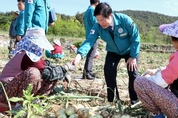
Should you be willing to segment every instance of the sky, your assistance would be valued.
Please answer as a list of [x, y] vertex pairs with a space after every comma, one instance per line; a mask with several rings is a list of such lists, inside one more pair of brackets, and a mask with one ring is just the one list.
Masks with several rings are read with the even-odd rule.
[[[178, 0], [99, 0], [102, 2], [106, 2], [110, 5], [113, 10], [113, 11], [130, 10], [136, 10], [149, 11], [159, 13], [166, 15], [173, 16], [178, 16]], [[77, 14], [75, 13], [81, 13], [85, 12], [88, 7], [90, 3], [89, 0], [50, 0], [50, 2], [51, 8], [55, 8], [55, 11], [58, 13], [73, 16]], [[4, 12], [17, 11], [17, 0], [0, 0], [0, 12]]]

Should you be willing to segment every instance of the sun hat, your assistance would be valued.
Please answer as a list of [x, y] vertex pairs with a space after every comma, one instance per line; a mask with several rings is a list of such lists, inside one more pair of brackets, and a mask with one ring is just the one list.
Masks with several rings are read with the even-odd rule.
[[178, 20], [170, 24], [163, 24], [159, 26], [159, 30], [164, 34], [171, 36], [176, 37], [178, 38]]
[[59, 46], [61, 46], [61, 44], [60, 40], [56, 39], [52, 42]]
[[27, 56], [32, 60], [30, 61], [36, 62], [42, 57], [43, 53], [43, 49], [52, 50], [54, 50], [53, 46], [51, 44], [48, 40], [45, 35], [45, 32], [43, 28], [37, 27], [33, 27], [35, 28], [28, 28], [24, 37], [18, 42], [16, 47], [15, 50], [12, 51], [12, 55], [14, 55], [23, 50], [26, 51]]

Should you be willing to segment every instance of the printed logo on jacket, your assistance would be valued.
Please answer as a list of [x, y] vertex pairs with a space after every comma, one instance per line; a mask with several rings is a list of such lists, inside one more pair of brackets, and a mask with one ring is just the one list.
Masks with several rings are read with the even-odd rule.
[[92, 29], [90, 32], [90, 34], [94, 34], [95, 32], [96, 31]]
[[120, 37], [126, 36], [128, 34], [123, 32], [125, 31], [121, 28], [120, 29], [119, 27], [118, 32], [120, 35]]
[[32, 4], [33, 2], [33, 0], [28, 0], [28, 3]]

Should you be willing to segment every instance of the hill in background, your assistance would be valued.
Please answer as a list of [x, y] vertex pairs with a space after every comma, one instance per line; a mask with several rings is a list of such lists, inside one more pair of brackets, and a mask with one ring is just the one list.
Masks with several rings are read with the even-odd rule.
[[[142, 42], [155, 43], [169, 43], [169, 38], [158, 31], [158, 26], [165, 23], [171, 23], [177, 20], [178, 18], [178, 17], [175, 17], [157, 13], [148, 11], [127, 10], [126, 10], [122, 11], [114, 11], [118, 13], [123, 13], [128, 15], [129, 16], [135, 21], [138, 26], [139, 29]], [[84, 27], [83, 22], [83, 18], [84, 12], [82, 13], [76, 13], [76, 15], [75, 16], [71, 16], [63, 14], [58, 14], [57, 12], [58, 19], [55, 23], [55, 27], [50, 27], [49, 30], [48, 34], [58, 35], [61, 36], [82, 37], [82, 39], [85, 35]], [[12, 12], [8, 12], [6, 13], [0, 12], [0, 30], [3, 30], [8, 31], [10, 23], [13, 18]]]

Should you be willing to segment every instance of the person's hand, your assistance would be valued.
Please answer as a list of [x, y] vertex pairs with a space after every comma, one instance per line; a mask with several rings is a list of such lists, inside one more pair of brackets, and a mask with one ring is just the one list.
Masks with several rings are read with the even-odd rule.
[[74, 63], [69, 62], [64, 65], [64, 66], [66, 70], [72, 71], [76, 71], [77, 69], [76, 65], [72, 64]]
[[21, 40], [21, 36], [17, 35], [16, 38], [19, 42]]
[[69, 83], [70, 83], [72, 79], [70, 75], [71, 74], [66, 73], [65, 78], [63, 82], [64, 87], [66, 90]]
[[158, 71], [158, 69], [148, 69], [140, 76], [145, 76], [149, 75], [150, 76], [155, 75]]
[[49, 26], [53, 26], [54, 25], [54, 21], [53, 23], [50, 23]]
[[64, 89], [67, 89], [68, 85], [68, 82], [65, 80], [63, 83]]
[[72, 79], [70, 75], [71, 74], [66, 73], [65, 77], [65, 81], [68, 83], [70, 83]]
[[77, 65], [78, 65], [81, 59], [81, 55], [79, 54], [77, 54], [75, 58], [72, 60], [72, 64]]
[[131, 57], [127, 60], [126, 65], [128, 66], [128, 70], [131, 71], [137, 70], [137, 67], [136, 58], [131, 58]]

